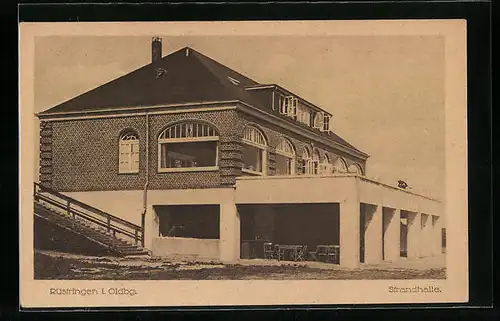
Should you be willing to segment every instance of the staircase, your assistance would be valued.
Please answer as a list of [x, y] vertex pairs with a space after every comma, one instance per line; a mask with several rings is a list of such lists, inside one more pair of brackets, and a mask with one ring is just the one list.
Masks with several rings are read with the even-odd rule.
[[34, 183], [34, 211], [35, 219], [41, 219], [56, 225], [61, 228], [84, 237], [99, 247], [107, 250], [111, 253], [118, 256], [124, 256], [149, 255], [148, 251], [144, 249], [144, 228], [138, 225], [129, 222], [62, 194], [52, 190], [37, 183]]

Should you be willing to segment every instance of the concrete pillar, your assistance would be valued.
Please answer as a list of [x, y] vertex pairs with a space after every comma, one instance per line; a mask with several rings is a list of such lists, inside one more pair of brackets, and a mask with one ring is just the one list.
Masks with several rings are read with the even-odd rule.
[[153, 206], [148, 206], [145, 217], [145, 248], [151, 250], [152, 248], [153, 240], [158, 237], [159, 237], [159, 218]]
[[383, 231], [382, 220], [382, 206], [379, 205], [363, 204], [362, 208], [364, 213], [360, 213], [365, 215], [365, 247], [364, 262], [368, 264], [377, 264], [381, 263], [382, 259], [382, 235]]
[[222, 203], [220, 206], [220, 260], [224, 262], [236, 262], [240, 257], [240, 217], [235, 204], [233, 203]]
[[407, 245], [407, 255], [408, 259], [415, 259], [420, 256], [420, 252], [421, 226], [421, 214], [417, 212], [408, 212], [408, 222]]
[[421, 226], [422, 226], [420, 246], [420, 257], [426, 257], [431, 255], [433, 242], [432, 227], [432, 218], [427, 214], [421, 214]]
[[384, 248], [384, 260], [393, 262], [400, 259], [400, 209], [383, 208], [384, 230], [384, 240], [383, 244]]
[[441, 236], [442, 230], [441, 232], [442, 227], [441, 220], [439, 216], [432, 215], [432, 253], [431, 253], [433, 256], [440, 255], [442, 251], [442, 234]]
[[339, 219], [340, 225], [339, 229], [340, 237], [340, 265], [344, 267], [353, 268], [359, 267], [360, 261], [360, 208], [360, 204], [354, 194], [352, 196], [345, 199], [340, 202], [340, 212]]

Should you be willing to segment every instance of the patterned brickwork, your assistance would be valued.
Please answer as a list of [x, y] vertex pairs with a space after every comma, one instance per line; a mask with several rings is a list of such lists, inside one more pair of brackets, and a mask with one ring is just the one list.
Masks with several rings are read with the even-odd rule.
[[[236, 112], [232, 110], [225, 110], [223, 111], [215, 111], [194, 113], [174, 114], [170, 114], [150, 116], [150, 154], [153, 155], [150, 164], [150, 169], [149, 189], [174, 189], [197, 188], [211, 188], [232, 185], [235, 183], [235, 176], [240, 174], [234, 164], [228, 160], [235, 159], [241, 159], [241, 152], [238, 148], [238, 139], [235, 133], [235, 129], [234, 125], [237, 121]], [[159, 135], [165, 128], [171, 125], [184, 120], [189, 120], [204, 121], [216, 127], [219, 132], [219, 171], [209, 172], [175, 173], [158, 173], [157, 154], [158, 156], [158, 146], [156, 142]]]
[[[327, 153], [332, 163], [340, 154], [346, 159], [349, 165], [355, 162], [341, 153], [318, 143], [314, 145], [295, 134], [242, 113], [234, 110], [217, 111], [177, 114], [149, 115], [149, 189], [180, 189], [225, 187], [234, 185], [236, 177], [241, 176], [242, 158], [242, 136], [244, 127], [251, 124], [261, 129], [265, 136], [269, 146], [268, 155], [268, 175], [275, 175], [275, 149], [283, 135], [292, 142], [297, 154], [297, 172], [300, 168], [300, 162], [303, 149], [307, 147], [310, 152], [314, 146], [320, 151], [321, 157]], [[105, 118], [48, 122], [41, 122], [40, 135], [40, 182], [60, 191], [127, 190], [143, 189], [146, 178], [146, 148], [145, 143], [146, 129], [145, 116]], [[158, 173], [158, 135], [167, 127], [183, 120], [194, 120], [210, 123], [219, 130], [218, 171], [182, 172]], [[118, 145], [120, 134], [127, 129], [135, 130], [139, 137], [140, 159], [139, 172], [134, 174], [118, 174]]]
[[[246, 114], [240, 113], [240, 123], [239, 127], [243, 128], [248, 125], [253, 125], [262, 130], [271, 148], [275, 148], [278, 144], [281, 138], [284, 137], [290, 140], [296, 151], [297, 159], [296, 157], [297, 173], [300, 169], [300, 162], [302, 159], [302, 154], [305, 147], [312, 153], [313, 148], [318, 149], [321, 159], [326, 153], [332, 163], [340, 156], [346, 160], [348, 166], [357, 162], [347, 154], [337, 150], [318, 142], [310, 142], [306, 140], [298, 135], [283, 128], [281, 128], [272, 124], [264, 124], [261, 120]], [[365, 171], [365, 163], [358, 163], [363, 169]], [[273, 169], [269, 168], [270, 176]], [[271, 167], [272, 160], [268, 163]], [[273, 155], [270, 151], [269, 155]]]
[[[112, 190], [117, 189], [125, 190], [134, 189], [141, 189], [145, 180], [145, 117], [125, 117], [105, 119], [94, 119], [59, 121], [53, 123], [53, 186], [56, 190], [68, 191]], [[120, 134], [127, 129], [131, 129], [137, 132], [140, 140], [139, 174], [118, 174], [118, 145]]]
[[40, 122], [40, 147], [39, 176], [39, 180], [41, 184], [48, 187], [52, 187], [52, 137], [53, 133], [52, 128], [52, 123], [48, 122]]

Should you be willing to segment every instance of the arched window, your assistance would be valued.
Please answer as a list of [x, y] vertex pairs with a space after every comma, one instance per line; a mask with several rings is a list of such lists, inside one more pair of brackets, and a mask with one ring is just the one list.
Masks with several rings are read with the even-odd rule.
[[358, 164], [351, 164], [348, 169], [348, 170], [350, 173], [354, 173], [359, 175], [363, 175], [362, 169], [360, 165]]
[[260, 130], [252, 126], [248, 126], [244, 128], [242, 143], [243, 141], [243, 163], [242, 172], [252, 175], [267, 175], [267, 144], [266, 140], [264, 136]]
[[282, 137], [279, 143], [276, 148], [276, 175], [295, 175], [295, 151], [290, 141]]
[[304, 147], [302, 154], [302, 159], [301, 170], [300, 174], [308, 175], [312, 174], [312, 160], [311, 155], [308, 149], [309, 148]]
[[347, 172], [347, 165], [345, 161], [342, 157], [338, 157], [335, 162], [334, 161], [333, 167], [335, 171], [344, 173]]
[[138, 136], [133, 130], [128, 130], [121, 135], [119, 141], [119, 173], [139, 173], [139, 141]]
[[319, 151], [316, 149], [313, 150], [313, 151], [311, 167], [311, 174], [316, 175], [319, 173], [319, 169], [320, 157]]
[[193, 171], [214, 170], [218, 169], [218, 145], [219, 135], [217, 130], [211, 125], [202, 122], [190, 121], [186, 121], [168, 127], [161, 132], [158, 139], [158, 169], [160, 172]]
[[324, 175], [328, 175], [332, 173], [333, 171], [333, 167], [327, 154], [325, 153], [321, 161], [320, 166], [320, 174]]

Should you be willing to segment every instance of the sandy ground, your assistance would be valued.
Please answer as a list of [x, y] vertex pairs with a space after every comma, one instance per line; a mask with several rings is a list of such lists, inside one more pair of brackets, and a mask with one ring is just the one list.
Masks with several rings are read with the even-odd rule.
[[295, 262], [257, 259], [251, 260], [242, 260], [235, 264], [224, 264], [213, 261], [190, 261], [177, 258], [132, 257], [128, 258], [106, 257], [97, 257], [47, 251], [35, 251], [35, 279], [42, 279], [137, 280], [155, 279], [160, 280], [167, 280], [242, 279], [366, 279], [446, 279], [445, 260], [445, 255], [435, 257], [416, 260], [403, 259], [395, 263], [385, 263], [378, 265], [369, 265], [363, 264], [357, 269], [342, 268], [338, 265], [319, 262]]

